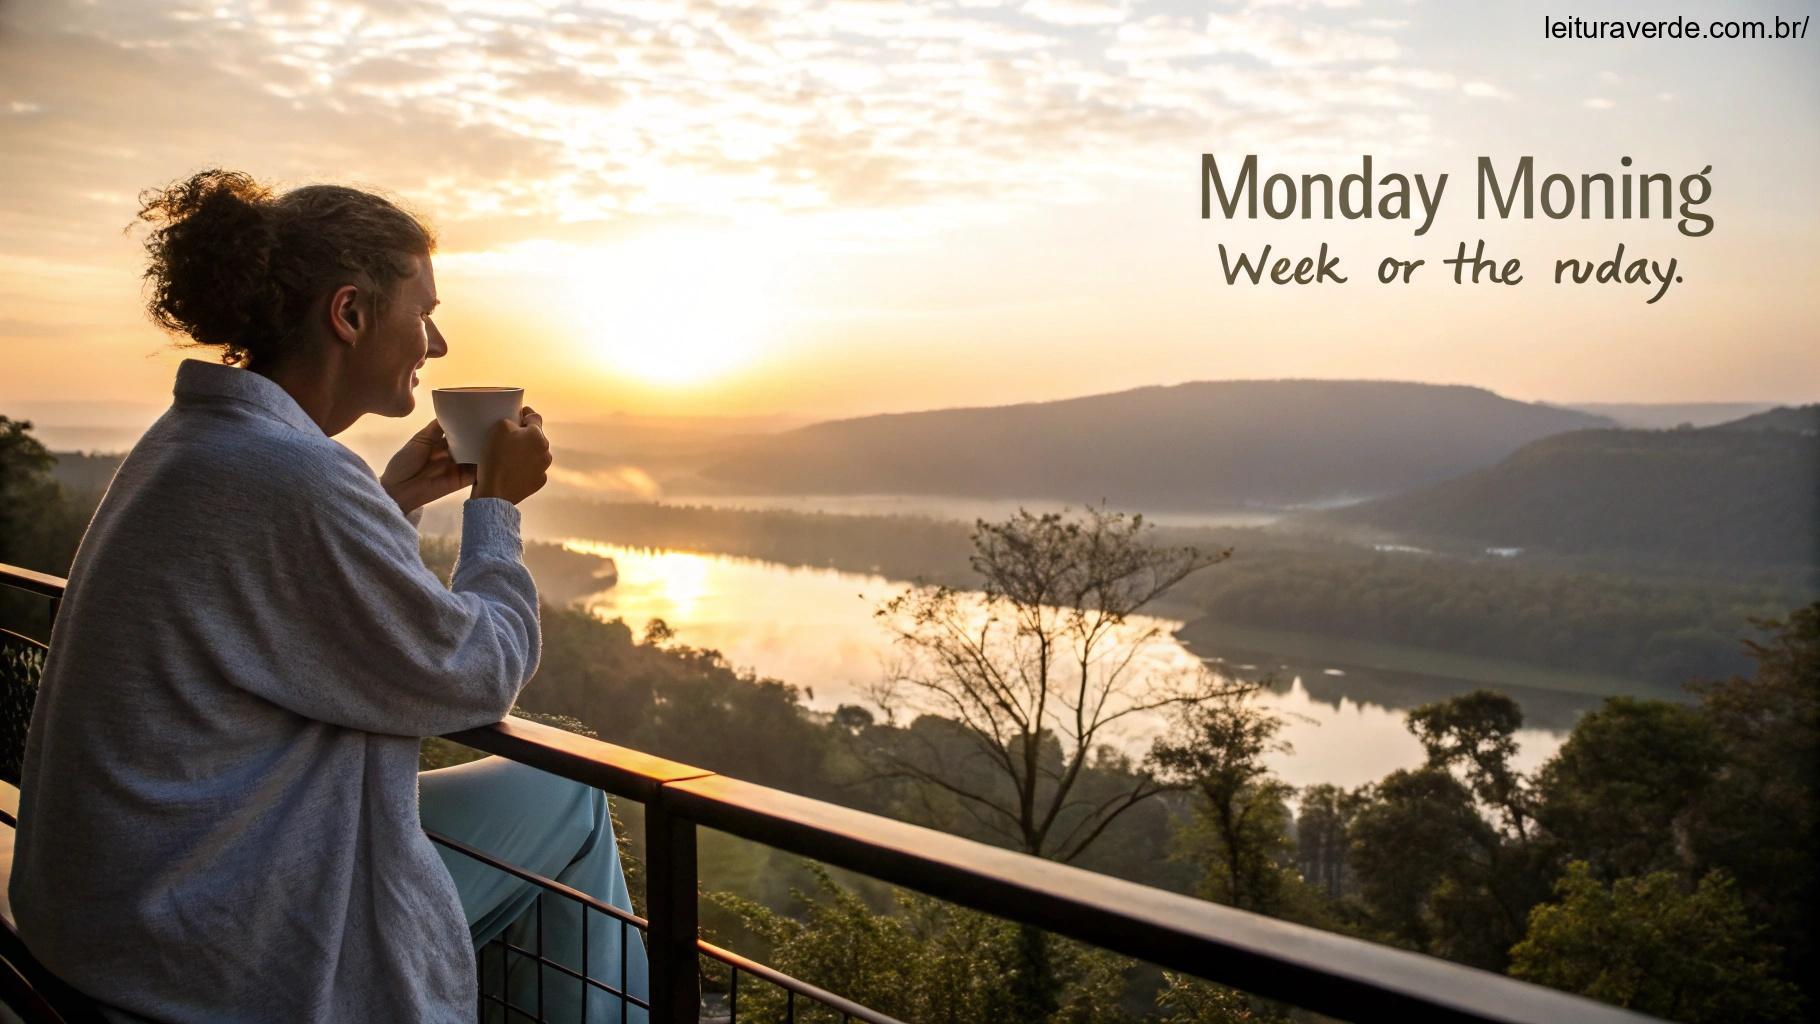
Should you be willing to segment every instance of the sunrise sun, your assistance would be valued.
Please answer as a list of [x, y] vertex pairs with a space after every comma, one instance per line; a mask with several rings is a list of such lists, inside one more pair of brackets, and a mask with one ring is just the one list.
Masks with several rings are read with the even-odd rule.
[[685, 385], [709, 381], [744, 368], [760, 356], [774, 326], [771, 267], [767, 263], [767, 250], [753, 238], [727, 233], [693, 232], [646, 237], [586, 253], [563, 271], [576, 282], [576, 297], [584, 302], [581, 339], [602, 368], [653, 384]]

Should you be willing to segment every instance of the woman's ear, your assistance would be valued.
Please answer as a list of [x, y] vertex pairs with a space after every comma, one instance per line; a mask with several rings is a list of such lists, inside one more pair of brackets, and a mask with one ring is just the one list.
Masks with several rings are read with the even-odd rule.
[[360, 331], [363, 313], [360, 300], [360, 289], [350, 283], [337, 289], [330, 295], [329, 306], [330, 328], [336, 339], [348, 344], [354, 343]]

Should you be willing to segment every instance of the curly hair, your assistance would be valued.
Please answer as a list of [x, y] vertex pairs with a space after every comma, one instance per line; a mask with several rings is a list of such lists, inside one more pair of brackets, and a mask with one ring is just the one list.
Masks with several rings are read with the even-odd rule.
[[223, 363], [268, 364], [292, 354], [302, 343], [309, 310], [314, 303], [342, 284], [355, 283], [372, 295], [370, 310], [382, 316], [396, 283], [414, 273], [413, 257], [434, 252], [436, 237], [419, 218], [377, 194], [338, 185], [309, 185], [278, 195], [242, 172], [210, 169], [160, 189], [142, 191], [137, 219], [154, 225], [144, 244], [150, 260], [144, 275], [150, 286], [147, 313], [160, 328], [187, 335], [201, 346], [224, 346]]

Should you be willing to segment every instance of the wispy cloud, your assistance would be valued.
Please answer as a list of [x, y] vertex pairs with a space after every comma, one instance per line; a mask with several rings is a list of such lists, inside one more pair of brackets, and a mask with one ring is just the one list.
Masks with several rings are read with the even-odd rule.
[[736, 215], [740, 210], [916, 209], [929, 216], [1015, 203], [1090, 201], [1092, 178], [1178, 175], [1185, 155], [1207, 146], [1324, 145], [1344, 153], [1393, 123], [1405, 137], [1420, 94], [1451, 80], [1450, 71], [1395, 71], [1397, 21], [1363, 29], [1355, 4], [1253, 4], [1259, 9], [1194, 18], [1134, 17], [1124, 0], [1028, 0], [1011, 8], [876, 0], [750, 4], [613, 0], [581, 6], [525, 0], [391, 0], [333, 7], [296, 0], [148, 4], [102, 1], [7, 7], [0, 42], [0, 137], [10, 154], [0, 179], [8, 194], [34, 196], [17, 236], [42, 244], [68, 234], [79, 194], [126, 193], [219, 161], [277, 180], [335, 176], [433, 202], [439, 220], [471, 245], [503, 244], [593, 224], [659, 217]]
[[1130, 4], [1103, 0], [1029, 0], [1020, 9], [1025, 13], [1040, 20], [1051, 22], [1060, 25], [1100, 25], [1121, 23], [1130, 15]]

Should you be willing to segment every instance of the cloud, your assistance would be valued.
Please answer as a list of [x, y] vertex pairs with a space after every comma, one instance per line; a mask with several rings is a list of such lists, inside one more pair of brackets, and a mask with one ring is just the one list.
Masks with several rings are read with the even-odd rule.
[[1414, 68], [1381, 66], [1370, 69], [1365, 76], [1368, 81], [1396, 85], [1401, 85], [1424, 90], [1445, 90], [1454, 88], [1456, 79], [1453, 75], [1443, 72]]
[[1361, 0], [1247, 0], [1246, 7], [1250, 10], [1256, 10], [1274, 8], [1286, 8], [1298, 10], [1323, 9], [1349, 9], [1361, 6]]
[[1609, 110], [1615, 107], [1615, 102], [1607, 98], [1596, 97], [1584, 99], [1581, 105], [1587, 109], [1598, 110]]
[[1125, 21], [1129, 15], [1129, 4], [1121, 2], [1106, 2], [1102, 0], [1029, 0], [1021, 8], [1022, 12], [1037, 19], [1059, 25], [1067, 26], [1116, 24]]
[[281, 187], [322, 179], [381, 185], [434, 218], [448, 245], [499, 245], [641, 218], [740, 216], [742, 211], [869, 209], [966, 218], [1014, 204], [1090, 202], [1096, 178], [1161, 180], [1180, 175], [1184, 156], [1212, 143], [1280, 147], [1282, 153], [1356, 151], [1384, 131], [1417, 145], [1429, 130], [1424, 97], [1456, 86], [1452, 71], [1395, 66], [1404, 21], [1361, 17], [1349, 2], [1258, 2], [1242, 13], [1135, 17], [1130, 0], [1030, 0], [996, 7], [884, 0], [754, 3], [636, 0], [553, 6], [537, 0], [379, 0], [331, 7], [306, 0], [184, 0], [157, 6], [111, 0], [0, 7], [1, 186], [15, 205], [13, 238], [70, 253], [130, 219], [133, 210], [80, 196], [127, 196], [209, 166], [237, 166]]
[[1244, 54], [1274, 66], [1286, 66], [1392, 60], [1399, 56], [1399, 47], [1389, 35], [1380, 33], [1361, 33], [1322, 25], [1305, 18], [1258, 14], [1224, 15], [1215, 13], [1208, 16], [1205, 31], [1215, 42], [1216, 52]]

